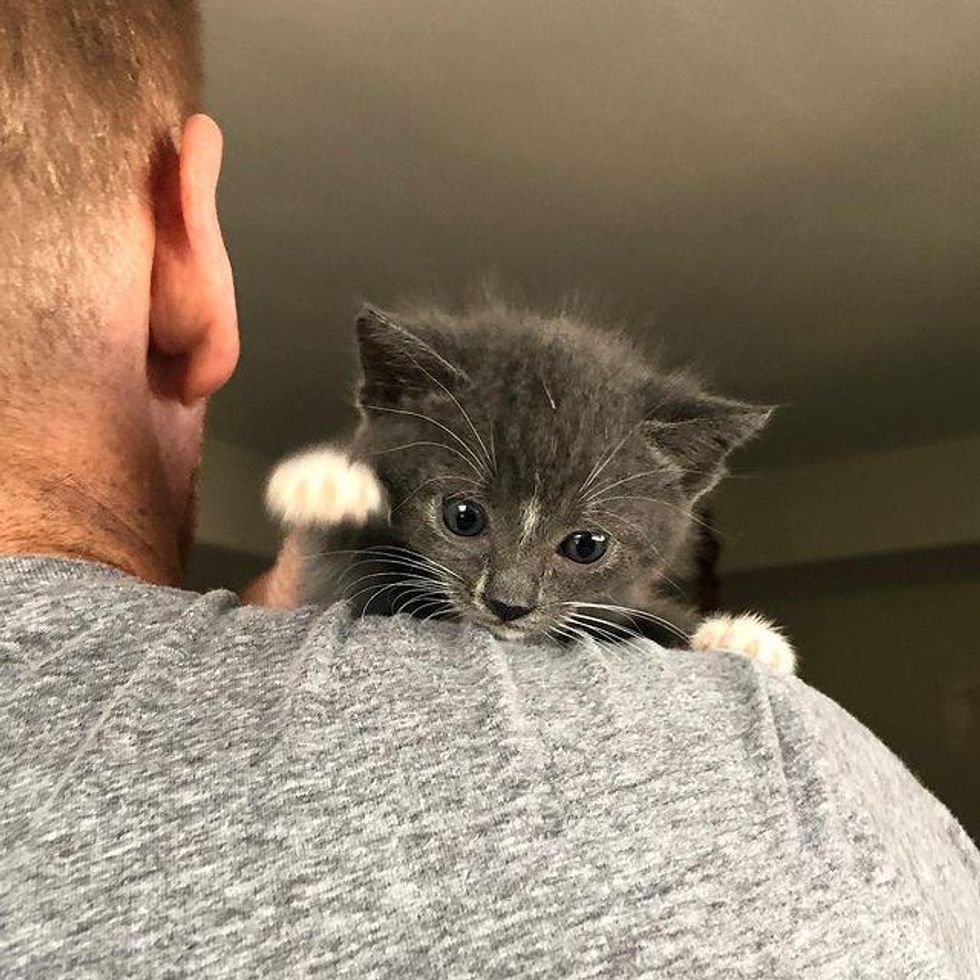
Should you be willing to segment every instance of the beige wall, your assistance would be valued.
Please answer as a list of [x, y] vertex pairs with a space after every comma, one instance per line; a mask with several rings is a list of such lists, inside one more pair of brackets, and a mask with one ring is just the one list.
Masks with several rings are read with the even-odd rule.
[[262, 501], [265, 482], [274, 462], [255, 452], [220, 440], [210, 439], [206, 443], [199, 487], [200, 504], [198, 544], [253, 555], [270, 556], [276, 553], [278, 545], [278, 531], [265, 515]]
[[750, 474], [738, 473], [722, 487], [711, 504], [724, 536], [723, 565], [726, 572], [980, 542], [980, 437], [902, 449], [885, 451]]

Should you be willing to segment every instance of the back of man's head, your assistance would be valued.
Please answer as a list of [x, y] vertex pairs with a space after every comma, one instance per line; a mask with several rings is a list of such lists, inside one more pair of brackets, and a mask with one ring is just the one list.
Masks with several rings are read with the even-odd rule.
[[176, 582], [193, 521], [193, 490], [207, 397], [230, 377], [239, 354], [234, 285], [214, 202], [223, 148], [218, 125], [196, 112], [202, 87], [197, 0], [0, 0], [0, 451], [5, 473], [0, 485], [0, 552], [39, 552], [90, 556], [156, 581]]
[[120, 270], [127, 227], [118, 217], [146, 199], [155, 166], [178, 145], [182, 124], [197, 107], [200, 94], [199, 26], [195, 0], [4, 0], [0, 6], [0, 339], [0, 384], [31, 378], [34, 389], [50, 376], [76, 371], [78, 357], [99, 350], [97, 333]]

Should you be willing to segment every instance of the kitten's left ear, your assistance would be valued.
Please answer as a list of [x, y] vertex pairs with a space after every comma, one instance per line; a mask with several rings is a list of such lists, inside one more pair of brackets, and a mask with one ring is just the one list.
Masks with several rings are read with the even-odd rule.
[[724, 461], [730, 452], [760, 431], [767, 423], [774, 409], [699, 393], [668, 397], [658, 403], [642, 426], [643, 433], [654, 446], [666, 454], [683, 469], [681, 483], [693, 499], [713, 488], [725, 473]]
[[392, 408], [423, 393], [451, 392], [466, 380], [466, 375], [442, 356], [428, 340], [398, 323], [394, 316], [371, 306], [365, 306], [355, 320], [363, 377], [359, 393], [360, 405], [369, 411], [372, 406]]

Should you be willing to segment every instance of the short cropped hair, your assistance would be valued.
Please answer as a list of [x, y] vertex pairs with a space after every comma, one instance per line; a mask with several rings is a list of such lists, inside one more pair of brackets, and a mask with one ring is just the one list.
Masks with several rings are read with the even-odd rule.
[[196, 0], [1, 0], [0, 5], [0, 385], [6, 368], [34, 370], [78, 337], [84, 326], [98, 319], [99, 286], [114, 221], [124, 207], [146, 196], [156, 165], [176, 148], [183, 121], [198, 108], [201, 95], [200, 26]]

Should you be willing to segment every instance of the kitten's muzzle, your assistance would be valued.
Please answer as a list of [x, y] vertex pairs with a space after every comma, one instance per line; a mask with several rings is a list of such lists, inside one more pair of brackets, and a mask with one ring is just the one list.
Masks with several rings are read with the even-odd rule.
[[518, 605], [513, 605], [491, 597], [484, 597], [484, 602], [488, 609], [504, 623], [513, 622], [526, 616], [533, 611], [533, 607]]

